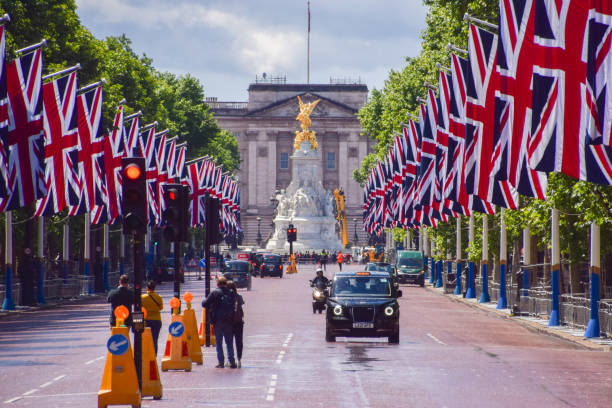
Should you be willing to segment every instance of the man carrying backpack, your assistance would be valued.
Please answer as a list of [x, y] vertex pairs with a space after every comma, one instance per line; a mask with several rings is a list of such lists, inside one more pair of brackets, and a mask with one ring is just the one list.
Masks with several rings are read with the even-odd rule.
[[227, 286], [227, 279], [222, 276], [217, 279], [217, 289], [211, 292], [207, 298], [202, 302], [202, 306], [208, 311], [210, 311], [211, 322], [214, 326], [218, 364], [215, 368], [224, 368], [224, 362], [223, 341], [226, 344], [228, 359], [231, 368], [237, 368], [234, 356], [233, 339], [233, 326], [235, 295]]

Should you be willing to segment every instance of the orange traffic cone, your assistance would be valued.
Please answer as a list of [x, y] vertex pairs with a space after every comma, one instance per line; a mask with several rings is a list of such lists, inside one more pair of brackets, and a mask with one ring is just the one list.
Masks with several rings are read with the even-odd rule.
[[98, 408], [105, 408], [109, 405], [130, 405], [134, 408], [141, 406], [141, 398], [133, 355], [129, 338], [129, 329], [123, 325], [123, 321], [129, 314], [128, 309], [124, 306], [120, 306], [115, 309], [115, 315], [117, 319], [117, 326], [111, 329], [111, 336], [107, 343], [107, 347], [108, 351], [102, 380], [98, 395]]
[[151, 330], [151, 328], [146, 327], [142, 335], [142, 396], [153, 396], [153, 398], [157, 400], [162, 398], [163, 390], [160, 378], [158, 366], [156, 358]]
[[203, 358], [199, 341], [195, 311], [191, 307], [191, 301], [193, 300], [193, 296], [190, 292], [186, 292], [183, 297], [187, 304], [187, 309], [183, 311], [183, 317], [185, 326], [185, 330], [190, 357], [193, 363], [200, 365], [203, 365]]
[[[206, 340], [205, 337], [206, 314], [206, 310], [207, 309], [203, 308], [201, 321], [199, 329], [199, 340], [200, 346], [204, 345]], [[214, 328], [212, 324], [210, 326], [210, 341], [212, 346], [216, 346], [216, 342], [214, 334]]]
[[191, 366], [192, 362], [190, 357], [188, 348], [184, 322], [182, 316], [177, 314], [180, 301], [176, 298], [172, 298], [169, 305], [173, 308], [172, 322], [169, 327], [169, 332], [166, 344], [164, 355], [162, 359], [162, 371], [173, 370], [180, 370], [191, 371]]

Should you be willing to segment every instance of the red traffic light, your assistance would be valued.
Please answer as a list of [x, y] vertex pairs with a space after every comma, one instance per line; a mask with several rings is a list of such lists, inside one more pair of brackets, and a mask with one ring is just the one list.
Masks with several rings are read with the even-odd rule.
[[141, 169], [140, 168], [137, 164], [132, 163], [132, 164], [127, 165], [124, 170], [124, 173], [128, 179], [132, 180], [136, 180], [140, 178], [142, 173]]
[[171, 190], [168, 193], [168, 198], [173, 201], [176, 199], [176, 195], [175, 191]]

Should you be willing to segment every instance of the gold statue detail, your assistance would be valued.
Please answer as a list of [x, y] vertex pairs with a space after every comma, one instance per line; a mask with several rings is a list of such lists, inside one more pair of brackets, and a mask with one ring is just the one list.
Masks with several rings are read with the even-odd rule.
[[300, 146], [303, 141], [307, 141], [311, 143], [313, 151], [319, 147], [316, 139], [316, 135], [314, 131], [309, 130], [311, 123], [310, 116], [312, 112], [320, 100], [320, 99], [313, 102], [307, 103], [303, 103], [300, 96], [296, 96], [299, 102], [300, 111], [295, 120], [301, 121], [301, 131], [296, 131], [296, 136], [294, 142], [294, 146], [295, 150], [299, 150]]

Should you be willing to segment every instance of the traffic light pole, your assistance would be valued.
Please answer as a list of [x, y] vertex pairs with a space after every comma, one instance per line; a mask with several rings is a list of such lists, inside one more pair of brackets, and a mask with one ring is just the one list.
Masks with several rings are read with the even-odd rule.
[[[180, 245], [181, 241], [174, 241], [174, 297], [180, 300], [180, 265], [181, 267], [180, 258]], [[181, 310], [179, 305], [179, 314]]]
[[142, 285], [144, 274], [144, 234], [137, 232], [134, 235], [133, 253], [134, 257], [134, 303], [132, 317], [133, 317], [134, 339], [134, 357], [139, 388], [142, 392], [142, 334], [144, 330], [144, 316], [141, 317], [142, 303], [141, 304]]
[[[211, 274], [210, 265], [211, 256], [210, 249], [210, 245], [207, 237], [204, 242], [205, 258], [205, 297], [209, 296], [211, 290], [210, 285]], [[205, 337], [206, 347], [210, 347], [211, 343], [210, 334], [210, 319], [209, 321], [210, 314], [208, 310], [206, 312]]]

